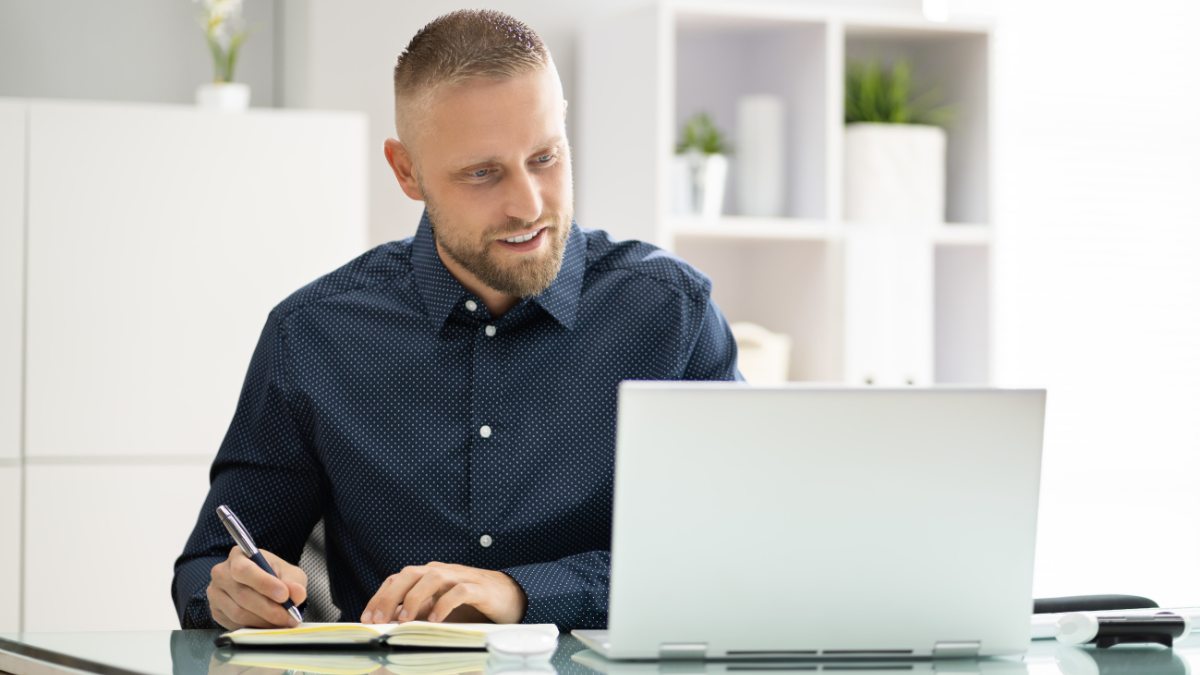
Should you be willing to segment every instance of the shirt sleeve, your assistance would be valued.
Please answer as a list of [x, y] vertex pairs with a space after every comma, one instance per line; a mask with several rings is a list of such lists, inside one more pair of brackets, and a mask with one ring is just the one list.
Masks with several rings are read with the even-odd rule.
[[610, 559], [610, 551], [592, 551], [571, 556], [550, 562], [519, 566], [501, 570], [515, 580], [527, 594], [528, 604], [523, 624], [555, 623], [563, 632], [578, 628], [605, 628], [607, 623]]
[[176, 561], [171, 593], [182, 628], [219, 628], [208, 608], [206, 591], [213, 567], [227, 558], [234, 543], [214, 512], [219, 504], [229, 505], [250, 532], [257, 546], [297, 565], [305, 542], [320, 516], [324, 492], [324, 481], [320, 466], [307, 440], [310, 436], [305, 414], [299, 414], [288, 369], [286, 334], [278, 316], [273, 312], [267, 321], [253, 355], [232, 422], [210, 471], [210, 491], [182, 555]]
[[737, 346], [725, 317], [710, 296], [688, 363], [685, 369], [683, 380], [696, 380], [741, 381], [745, 380], [737, 369]]

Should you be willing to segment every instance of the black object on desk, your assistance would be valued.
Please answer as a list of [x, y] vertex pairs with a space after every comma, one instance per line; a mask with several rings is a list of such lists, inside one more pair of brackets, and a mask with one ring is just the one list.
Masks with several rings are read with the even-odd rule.
[[1154, 601], [1145, 597], [1129, 595], [1085, 595], [1037, 599], [1033, 600], [1033, 614], [1055, 614], [1075, 612], [1096, 612], [1105, 611], [1159, 608], [1158, 604]]

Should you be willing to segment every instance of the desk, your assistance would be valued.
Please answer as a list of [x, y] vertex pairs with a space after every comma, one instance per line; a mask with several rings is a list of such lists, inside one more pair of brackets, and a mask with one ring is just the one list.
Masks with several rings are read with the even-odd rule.
[[[1003, 675], [1179, 675], [1200, 674], [1200, 638], [1194, 634], [1171, 650], [1155, 647], [1119, 647], [1102, 651], [1061, 646], [1054, 640], [1035, 641], [1025, 658], [968, 661], [909, 661], [888, 663], [846, 662], [698, 663], [606, 662], [569, 635], [562, 636], [549, 668], [500, 671], [489, 664], [483, 675], [620, 675], [719, 675], [756, 670], [770, 671], [769, 675], [818, 672], [889, 673], [973, 673]], [[0, 672], [16, 675], [287, 675], [303, 675], [304, 671], [262, 667], [246, 668], [222, 662], [233, 652], [216, 649], [212, 642], [220, 631], [177, 631], [48, 633], [0, 634]], [[370, 675], [399, 675], [381, 666]]]

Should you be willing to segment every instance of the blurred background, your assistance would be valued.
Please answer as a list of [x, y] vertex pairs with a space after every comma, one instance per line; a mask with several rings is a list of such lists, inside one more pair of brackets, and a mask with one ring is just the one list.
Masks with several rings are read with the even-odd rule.
[[[440, 0], [244, 0], [247, 37], [233, 80], [250, 86], [250, 110], [225, 114], [197, 106], [197, 88], [213, 80], [213, 60], [199, 20], [203, 5], [189, 0], [0, 0], [0, 631], [160, 629], [178, 627], [168, 592], [173, 568], [207, 489], [207, 470], [232, 414], [246, 366], [268, 311], [288, 293], [369, 248], [414, 233], [422, 205], [403, 196], [382, 157], [382, 140], [394, 135], [391, 66], [414, 33], [439, 14], [470, 6], [508, 12], [538, 31], [554, 55], [569, 102], [579, 224], [667, 246], [708, 274], [757, 378], [900, 386], [961, 383], [1049, 388], [1034, 594], [1038, 597], [1095, 593], [1141, 593], [1166, 606], [1200, 606], [1200, 533], [1186, 520], [1200, 505], [1200, 186], [1200, 94], [1193, 65], [1200, 6], [1187, 0], [851, 0], [696, 1], [680, 7], [637, 0], [516, 0], [470, 4]], [[849, 112], [869, 97], [869, 78], [894, 88], [898, 63], [912, 71], [913, 119], [930, 139], [892, 139], [872, 115]], [[881, 164], [891, 148], [916, 164]], [[88, 612], [68, 611], [86, 596]]]

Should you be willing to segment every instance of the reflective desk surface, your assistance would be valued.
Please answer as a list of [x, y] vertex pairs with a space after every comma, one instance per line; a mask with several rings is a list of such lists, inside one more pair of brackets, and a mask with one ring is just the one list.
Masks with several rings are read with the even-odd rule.
[[52, 675], [56, 673], [93, 673], [99, 675], [417, 675], [506, 675], [714, 675], [744, 671], [770, 671], [770, 675], [792, 672], [915, 673], [987, 673], [1019, 675], [1185, 675], [1200, 670], [1200, 635], [1194, 633], [1171, 649], [1154, 646], [1119, 646], [1107, 650], [1063, 646], [1053, 640], [1035, 640], [1025, 657], [971, 661], [820, 662], [609, 662], [568, 635], [560, 637], [558, 649], [549, 663], [504, 663], [487, 659], [485, 652], [445, 654], [430, 659], [430, 652], [326, 651], [291, 652], [237, 651], [213, 646], [219, 631], [148, 631], [144, 632], [0, 633], [0, 671], [21, 675]]

